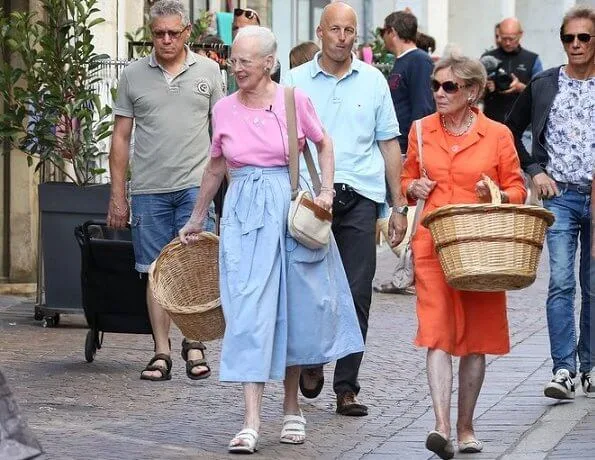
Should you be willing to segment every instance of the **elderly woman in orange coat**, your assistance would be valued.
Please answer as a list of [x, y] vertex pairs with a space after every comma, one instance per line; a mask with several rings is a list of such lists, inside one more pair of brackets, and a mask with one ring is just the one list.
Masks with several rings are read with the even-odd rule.
[[[503, 125], [487, 118], [474, 105], [482, 95], [486, 82], [486, 73], [480, 62], [464, 57], [447, 57], [436, 65], [431, 83], [438, 112], [422, 119], [423, 152], [422, 161], [426, 176], [421, 176], [415, 125], [409, 135], [409, 147], [402, 177], [402, 187], [412, 204], [419, 199], [426, 199], [423, 215], [448, 204], [491, 202], [490, 192], [483, 179], [484, 173], [500, 186], [502, 202], [523, 203], [527, 194], [511, 132]], [[459, 452], [480, 452], [484, 446], [475, 436], [473, 425], [473, 414], [485, 373], [485, 354], [505, 354], [510, 351], [505, 292], [469, 292], [455, 290], [446, 283], [430, 233], [426, 228], [419, 226], [412, 242], [415, 266], [418, 326], [416, 345], [427, 348], [427, 374], [436, 420], [435, 429], [428, 434], [425, 446], [445, 460], [454, 456], [454, 447], [451, 440], [450, 405], [452, 385], [452, 356], [460, 356], [459, 373], [458, 416], [456, 426]]]

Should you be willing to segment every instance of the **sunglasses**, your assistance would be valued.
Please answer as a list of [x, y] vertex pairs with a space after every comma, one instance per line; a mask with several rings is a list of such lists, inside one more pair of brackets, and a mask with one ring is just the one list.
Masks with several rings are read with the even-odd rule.
[[260, 19], [257, 12], [249, 9], [235, 8], [234, 11], [234, 17], [238, 17], [243, 15], [245, 17], [249, 20], [256, 19], [257, 22], [260, 26]]
[[588, 33], [580, 33], [578, 34], [561, 34], [560, 37], [561, 41], [566, 44], [569, 44], [574, 42], [575, 38], [578, 38], [579, 41], [584, 43], [588, 43], [592, 37], [595, 37], [595, 35], [591, 35]]
[[159, 39], [163, 39], [167, 35], [172, 39], [176, 39], [180, 38], [181, 34], [189, 27], [184, 27], [184, 28], [178, 31], [166, 30], [162, 30], [152, 31], [153, 38], [154, 37]]
[[453, 81], [445, 81], [441, 83], [434, 79], [431, 82], [431, 88], [433, 92], [437, 92], [441, 88], [448, 94], [453, 94], [459, 91], [462, 88], [470, 85], [465, 85], [461, 86], [457, 83]]

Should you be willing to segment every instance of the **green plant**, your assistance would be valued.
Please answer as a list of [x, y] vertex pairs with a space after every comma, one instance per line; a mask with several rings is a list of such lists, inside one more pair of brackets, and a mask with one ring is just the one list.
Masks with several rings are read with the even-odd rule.
[[372, 49], [374, 58], [374, 62], [376, 66], [387, 78], [390, 73], [394, 62], [394, 55], [388, 52], [385, 46], [384, 41], [381, 34], [382, 30], [380, 28], [376, 28], [372, 33], [374, 37], [372, 44]]
[[0, 115], [0, 136], [7, 140], [12, 148], [17, 148], [26, 154], [30, 166], [34, 164], [36, 171], [50, 163], [67, 178], [80, 186], [94, 182], [97, 175], [106, 171], [98, 166], [100, 157], [107, 154], [102, 141], [110, 137], [113, 120], [111, 107], [103, 104], [93, 87], [100, 81], [98, 74], [100, 63], [108, 56], [97, 54], [94, 49], [92, 27], [103, 22], [103, 18], [97, 17], [97, 0], [40, 0], [44, 11], [43, 19], [32, 13], [14, 12], [9, 15], [0, 14], [0, 44], [4, 58], [0, 66], [0, 95], [3, 105], [3, 111]]
[[190, 43], [199, 43], [206, 34], [213, 21], [213, 13], [209, 11], [205, 10], [199, 10], [199, 14], [197, 18], [192, 25], [191, 33], [189, 39]]
[[[131, 32], [126, 32], [125, 37], [130, 43], [139, 42], [151, 42], [151, 30], [149, 24], [149, 15], [145, 13], [143, 25], [139, 27], [135, 30]], [[144, 45], [140, 45], [138, 46], [134, 46], [133, 55], [141, 57], [148, 55], [151, 51], [151, 47]]]

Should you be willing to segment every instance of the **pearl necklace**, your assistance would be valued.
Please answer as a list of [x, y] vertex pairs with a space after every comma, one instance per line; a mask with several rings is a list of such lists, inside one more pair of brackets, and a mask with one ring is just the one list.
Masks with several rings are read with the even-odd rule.
[[447, 128], [444, 115], [441, 114], [440, 117], [441, 124], [443, 128], [446, 132], [452, 136], [457, 137], [459, 137], [467, 133], [470, 128], [473, 121], [473, 111], [469, 110], [469, 116], [466, 125], [463, 130], [459, 133], [455, 133], [450, 130]]

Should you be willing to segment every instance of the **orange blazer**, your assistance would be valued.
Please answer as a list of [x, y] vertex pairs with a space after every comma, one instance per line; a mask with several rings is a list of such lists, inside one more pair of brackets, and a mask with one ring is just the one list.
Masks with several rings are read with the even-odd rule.
[[[526, 190], [518, 156], [510, 130], [504, 125], [488, 118], [482, 113], [474, 109], [477, 116], [475, 125], [469, 134], [461, 138], [461, 143], [453, 147], [449, 145], [446, 135], [441, 127], [439, 115], [435, 113], [422, 119], [423, 159], [423, 166], [429, 178], [437, 182], [436, 186], [429, 196], [424, 209], [424, 215], [435, 209], [449, 204], [478, 203], [475, 187], [483, 172], [492, 178], [502, 191], [506, 192], [511, 203], [522, 204], [526, 197]], [[410, 129], [407, 156], [403, 169], [401, 184], [403, 195], [412, 181], [420, 177], [420, 169], [415, 122]]]

